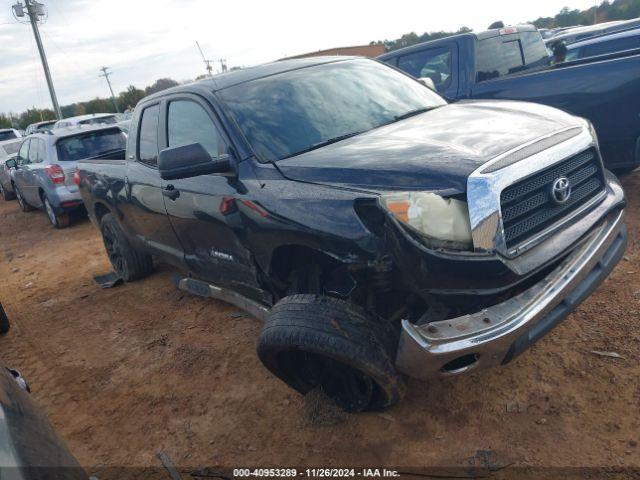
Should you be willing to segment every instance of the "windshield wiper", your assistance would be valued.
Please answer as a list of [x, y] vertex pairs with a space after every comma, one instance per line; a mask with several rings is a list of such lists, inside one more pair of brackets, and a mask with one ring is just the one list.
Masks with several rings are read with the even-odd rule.
[[394, 116], [394, 122], [397, 121], [412, 117], [426, 112], [434, 109], [439, 107], [422, 107], [424, 108], [415, 109], [400, 115]]
[[97, 159], [114, 154], [118, 152], [125, 152], [126, 150], [122, 148], [115, 148], [117, 149], [113, 149], [105, 151], [100, 154], [87, 158], [87, 160], [93, 159]]
[[311, 145], [311, 146], [281, 158], [280, 160], [292, 157], [326, 146], [360, 134], [365, 132], [363, 131], [354, 132], [334, 137]]

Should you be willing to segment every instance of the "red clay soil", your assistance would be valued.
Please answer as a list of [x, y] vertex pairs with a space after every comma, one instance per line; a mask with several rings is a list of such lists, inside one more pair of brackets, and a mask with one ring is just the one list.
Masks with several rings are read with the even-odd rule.
[[[21, 213], [16, 202], [0, 202], [0, 296], [13, 323], [11, 332], [0, 341], [0, 356], [5, 363], [21, 370], [31, 384], [32, 394], [78, 459], [90, 472], [111, 466], [161, 466], [155, 452], [162, 450], [180, 467], [389, 465], [407, 467], [459, 465], [490, 451], [501, 463], [527, 467], [640, 467], [640, 216], [640, 174], [639, 170], [623, 180], [629, 200], [627, 215], [630, 236], [628, 252], [609, 279], [563, 324], [510, 365], [461, 377], [426, 383], [410, 380], [405, 401], [385, 412], [346, 416], [293, 392], [264, 369], [254, 353], [261, 323], [222, 302], [192, 297], [175, 289], [170, 280], [171, 270], [161, 264], [149, 279], [106, 290], [99, 290], [92, 277], [111, 271], [98, 231], [85, 219], [64, 230], [54, 230], [42, 212]], [[598, 356], [593, 351], [617, 352], [622, 358]]]

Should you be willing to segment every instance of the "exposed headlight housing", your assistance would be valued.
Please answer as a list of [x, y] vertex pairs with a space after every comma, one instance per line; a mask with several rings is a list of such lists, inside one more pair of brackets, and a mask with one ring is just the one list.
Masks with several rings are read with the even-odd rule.
[[461, 250], [471, 250], [473, 244], [467, 203], [456, 199], [444, 198], [436, 194], [428, 192], [401, 192], [381, 196], [380, 203], [385, 209], [398, 220], [412, 229], [425, 238], [426, 243], [431, 246]]

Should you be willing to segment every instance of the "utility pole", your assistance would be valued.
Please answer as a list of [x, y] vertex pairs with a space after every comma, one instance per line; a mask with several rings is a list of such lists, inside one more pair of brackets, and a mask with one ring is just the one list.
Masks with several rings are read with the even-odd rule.
[[227, 70], [226, 59], [218, 59], [219, 62], [221, 67], [221, 71], [222, 73], [227, 72]]
[[120, 113], [117, 104], [116, 100], [110, 81], [109, 76], [112, 72], [108, 72], [108, 67], [104, 66], [103, 67], [99, 69], [99, 70], [103, 72], [103, 74], [98, 76], [106, 78], [107, 83], [109, 88], [116, 113]]
[[[63, 119], [56, 95], [48, 64], [44, 49], [37, 24], [39, 16], [44, 16], [44, 12], [43, 5], [33, 0], [24, 0], [27, 12], [32, 28], [44, 71], [55, 113], [58, 119]], [[24, 17], [24, 12], [22, 4], [19, 2], [13, 6], [14, 13], [16, 17]]]
[[213, 76], [212, 73], [211, 60], [207, 60], [205, 57], [203, 52], [197, 40], [196, 44], [199, 51], [205, 64], [208, 74], [211, 78]]
[[594, 13], [594, 25], [598, 24], [597, 23], [597, 14], [598, 4], [598, 0], [595, 0]]

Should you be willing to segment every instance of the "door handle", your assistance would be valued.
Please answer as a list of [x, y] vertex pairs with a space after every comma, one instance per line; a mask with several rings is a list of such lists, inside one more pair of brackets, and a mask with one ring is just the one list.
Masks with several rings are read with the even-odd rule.
[[175, 201], [180, 196], [180, 192], [171, 184], [169, 184], [162, 190], [162, 194], [166, 197], [167, 197], [171, 200]]

